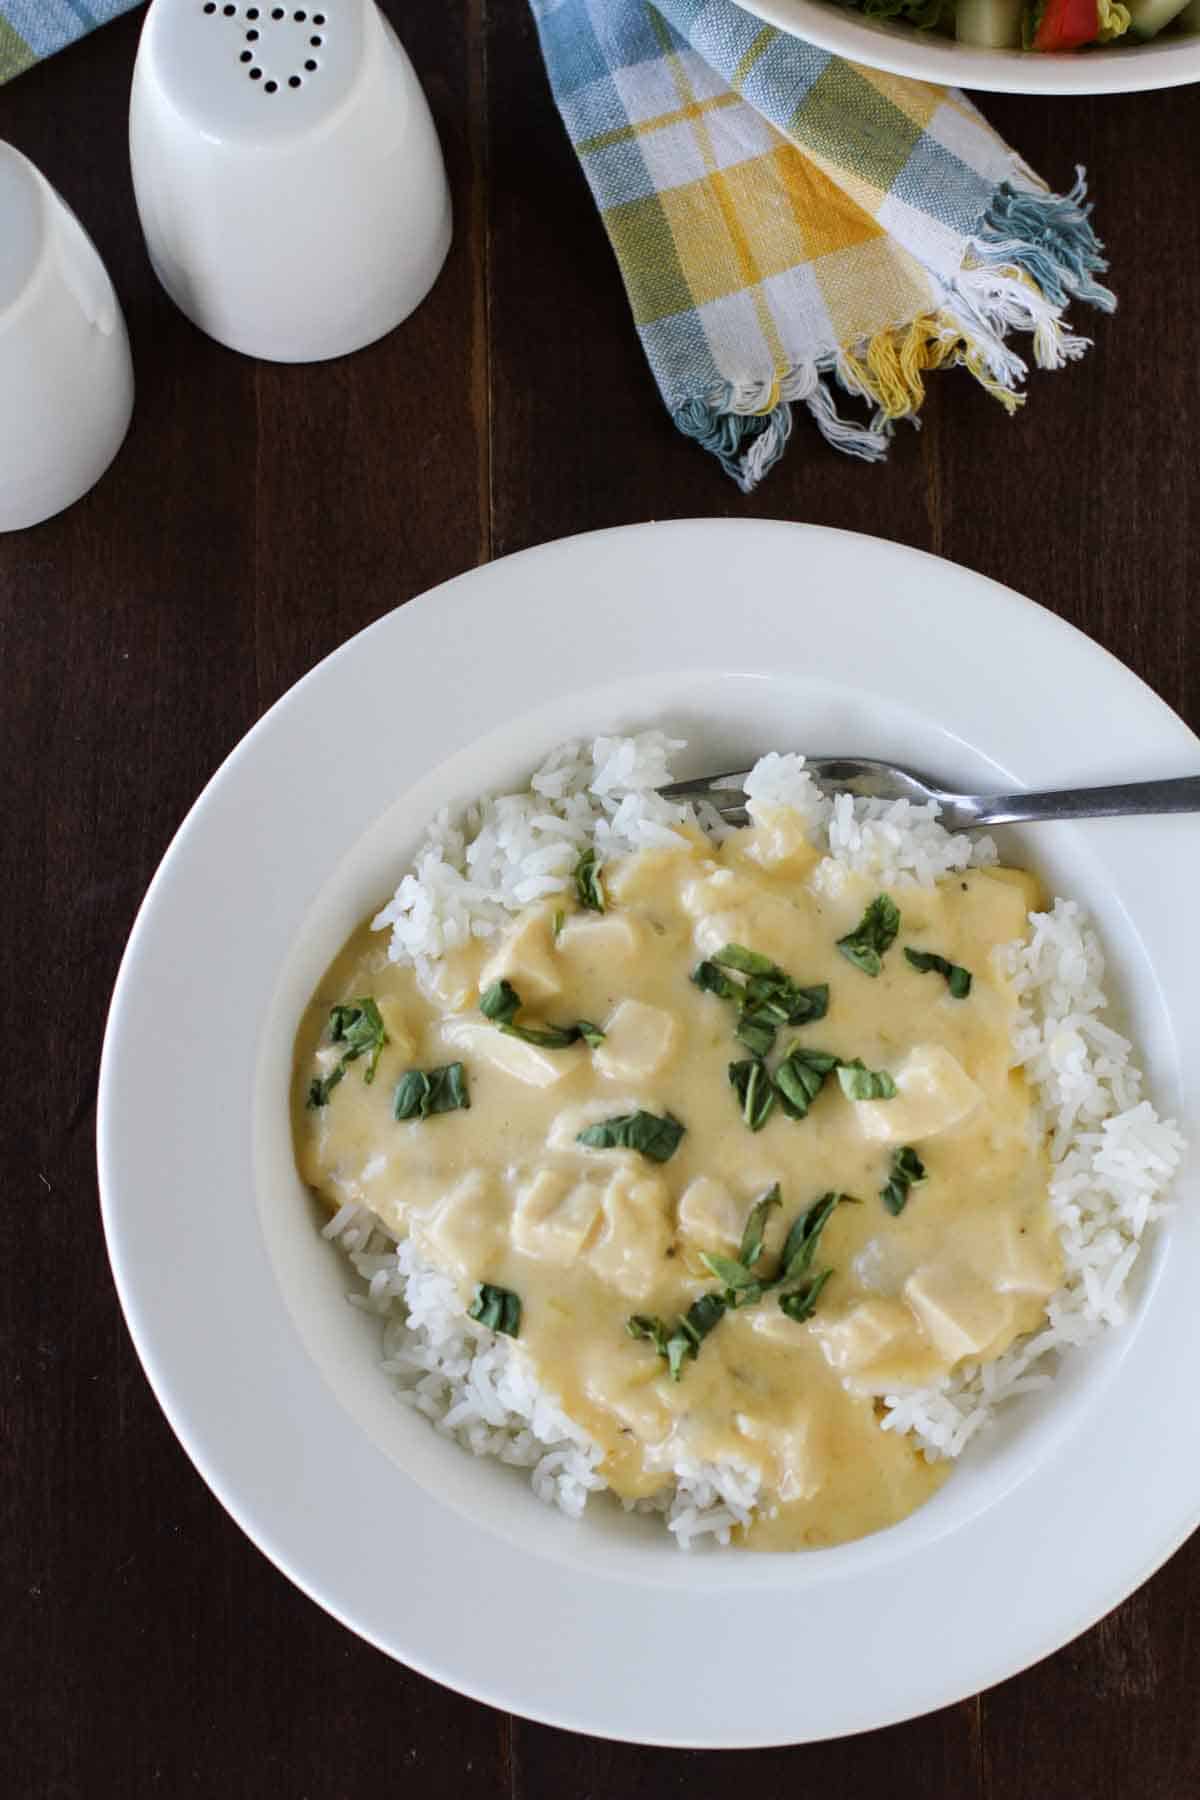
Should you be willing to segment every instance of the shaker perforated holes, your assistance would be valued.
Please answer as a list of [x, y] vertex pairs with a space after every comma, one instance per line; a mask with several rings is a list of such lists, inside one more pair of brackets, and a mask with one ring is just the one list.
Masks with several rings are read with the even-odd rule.
[[[235, 0], [203, 0], [200, 10], [209, 17], [219, 14], [226, 19], [241, 18], [250, 23], [243, 36], [243, 44], [256, 48], [241, 48], [237, 59], [252, 82], [260, 83], [263, 92], [275, 96], [284, 86], [293, 91], [302, 88], [306, 77], [316, 73], [321, 65], [310, 53], [303, 62], [301, 73], [287, 48], [296, 41], [288, 37], [292, 26], [324, 27], [327, 15], [320, 13], [310, 13], [302, 8], [289, 12], [282, 6], [272, 7], [266, 16], [258, 6], [240, 7]], [[274, 46], [261, 41], [262, 35], [257, 24], [264, 17], [285, 28], [278, 41], [278, 47], [283, 49], [282, 70], [272, 53]], [[307, 50], [320, 50], [325, 40], [317, 33], [306, 39]], [[273, 74], [261, 67], [261, 62], [274, 62], [278, 72]], [[288, 72], [289, 62], [294, 72]]]

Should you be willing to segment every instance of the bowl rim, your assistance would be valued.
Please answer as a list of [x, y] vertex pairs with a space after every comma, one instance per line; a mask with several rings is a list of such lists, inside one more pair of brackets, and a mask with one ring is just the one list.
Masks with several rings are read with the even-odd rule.
[[796, 36], [830, 53], [885, 72], [938, 84], [999, 93], [1064, 96], [1155, 91], [1200, 81], [1200, 36], [1160, 38], [1136, 46], [1119, 44], [1078, 53], [1050, 54], [978, 48], [923, 32], [907, 24], [873, 19], [828, 0], [739, 0], [745, 9], [788, 35]]

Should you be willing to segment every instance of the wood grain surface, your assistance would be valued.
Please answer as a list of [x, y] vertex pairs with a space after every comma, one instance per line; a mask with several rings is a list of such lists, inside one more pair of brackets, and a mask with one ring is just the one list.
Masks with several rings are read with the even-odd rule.
[[982, 1696], [903, 1727], [813, 1747], [729, 1755], [638, 1750], [512, 1720], [433, 1685], [363, 1645], [294, 1590], [233, 1526], [176, 1443], [152, 1397], [121, 1323], [98, 1224], [93, 1143], [97, 1062], [108, 997], [135, 909], [176, 826], [217, 764], [270, 702], [345, 638], [412, 594], [487, 558], [587, 528], [681, 515], [773, 516], [867, 530], [949, 556], [1024, 591], [1101, 641], [1200, 726], [1192, 616], [1200, 543], [1197, 479], [1200, 107], [1194, 90], [1099, 100], [983, 99], [993, 123], [1059, 188], [1086, 163], [1122, 306], [1114, 319], [1078, 318], [1096, 344], [1082, 364], [1031, 380], [1029, 406], [1012, 422], [962, 374], [934, 377], [921, 433], [903, 431], [888, 465], [865, 468], [836, 455], [800, 419], [785, 461], [749, 501], [665, 419], [630, 325], [615, 267], [547, 93], [525, 0], [429, 0], [390, 7], [436, 110], [456, 201], [457, 241], [436, 292], [404, 329], [358, 357], [305, 370], [251, 364], [204, 339], [166, 301], [147, 265], [130, 192], [124, 118], [140, 17], [127, 17], [0, 91], [0, 131], [46, 170], [96, 238], [126, 307], [140, 388], [133, 431], [117, 463], [95, 492], [57, 521], [0, 539], [0, 747], [6, 778], [1, 966], [8, 1013], [0, 1405], [3, 1602], [0, 1606], [0, 1791], [16, 1800], [109, 1796], [332, 1797], [414, 1792], [543, 1800], [737, 1793], [910, 1800], [1189, 1800], [1200, 1792], [1200, 1546], [1194, 1540], [1113, 1615], [1053, 1658]]

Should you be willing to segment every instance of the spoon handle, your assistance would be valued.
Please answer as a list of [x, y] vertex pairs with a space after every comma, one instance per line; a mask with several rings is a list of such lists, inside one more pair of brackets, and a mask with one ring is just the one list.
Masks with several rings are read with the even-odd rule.
[[1149, 815], [1200, 811], [1200, 775], [1109, 786], [1077, 788], [1050, 792], [989, 796], [958, 803], [954, 810], [970, 816], [963, 822], [978, 825], [1117, 816]]

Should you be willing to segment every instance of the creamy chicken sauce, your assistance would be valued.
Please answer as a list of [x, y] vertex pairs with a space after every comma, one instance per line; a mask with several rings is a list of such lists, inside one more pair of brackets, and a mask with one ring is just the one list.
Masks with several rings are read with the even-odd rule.
[[[789, 813], [732, 836], [719, 852], [698, 834], [685, 850], [643, 850], [604, 868], [604, 915], [561, 897], [520, 914], [505, 935], [447, 955], [422, 983], [411, 968], [392, 964], [368, 925], [353, 936], [314, 994], [297, 1037], [293, 1106], [300, 1172], [331, 1208], [359, 1199], [457, 1281], [465, 1301], [485, 1282], [520, 1296], [519, 1347], [540, 1382], [604, 1449], [603, 1475], [625, 1499], [655, 1493], [675, 1462], [730, 1459], [760, 1472], [764, 1513], [743, 1537], [754, 1547], [799, 1548], [852, 1540], [903, 1518], [933, 1493], [950, 1465], [929, 1462], [901, 1435], [880, 1429], [881, 1396], [993, 1358], [1038, 1323], [1062, 1270], [1047, 1194], [1047, 1161], [1024, 1076], [1010, 1067], [1015, 995], [991, 959], [993, 947], [1027, 935], [1026, 914], [1042, 900], [1036, 880], [1016, 870], [973, 870], [929, 888], [899, 887], [900, 932], [873, 979], [837, 950], [879, 888], [851, 875], [834, 898], [810, 884], [817, 858]], [[829, 984], [827, 1016], [780, 1032], [773, 1058], [796, 1042], [895, 1076], [894, 1098], [853, 1102], [828, 1078], [803, 1121], [776, 1109], [758, 1133], [747, 1129], [726, 1071], [749, 1052], [734, 1037], [734, 1007], [690, 980], [697, 963], [733, 942], [769, 957], [801, 985]], [[631, 1313], [673, 1320], [719, 1283], [699, 1258], [704, 1250], [735, 1258], [751, 1204], [776, 1182], [783, 1202], [769, 1213], [760, 1272], [774, 1270], [789, 1223], [828, 1190], [850, 1195], [825, 1226], [815, 1263], [833, 1270], [808, 1321], [788, 1319], [774, 1294], [724, 1315], [674, 1381], [653, 1344], [627, 1334]], [[307, 1105], [311, 1082], [334, 1069], [344, 1047], [329, 1043], [330, 1008], [367, 994], [376, 998], [390, 1036], [371, 1084], [355, 1060], [321, 1107]], [[541, 1049], [505, 1035], [479, 1012], [480, 993], [503, 977], [521, 994], [521, 1024], [595, 1022], [607, 1032], [599, 1048]], [[576, 1138], [586, 1124], [639, 1110], [677, 1118], [687, 1130], [661, 1165], [630, 1149], [587, 1149]], [[471, 1107], [397, 1123], [392, 1098], [406, 1070], [463, 1063]], [[916, 1149], [927, 1175], [894, 1217], [880, 1199], [899, 1147]], [[903, 948], [932, 951], [972, 971], [970, 996], [955, 999], [941, 973], [918, 973]]]

